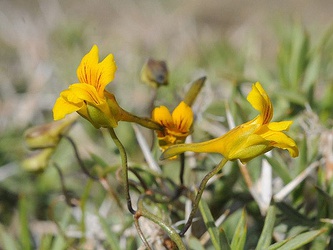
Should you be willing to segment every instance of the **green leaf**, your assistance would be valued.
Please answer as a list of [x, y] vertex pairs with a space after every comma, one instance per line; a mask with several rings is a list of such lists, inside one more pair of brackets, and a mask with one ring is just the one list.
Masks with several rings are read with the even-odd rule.
[[86, 224], [85, 220], [86, 214], [86, 204], [88, 200], [89, 196], [89, 194], [93, 185], [93, 180], [91, 179], [90, 178], [86, 185], [84, 189], [83, 193], [80, 200], [80, 206], [82, 211], [82, 215], [80, 224], [82, 232], [86, 233]]
[[190, 236], [188, 244], [189, 249], [192, 250], [205, 250], [200, 241], [196, 238], [192, 236]]
[[[68, 246], [67, 240], [62, 234], [58, 234], [54, 240], [52, 246], [51, 250], [61, 250], [66, 249], [66, 246]], [[69, 209], [67, 209], [63, 212], [62, 217], [62, 218], [59, 224], [60, 227], [62, 228], [66, 228], [68, 225], [70, 221], [71, 217], [71, 210]]]
[[[303, 233], [296, 236], [292, 238], [286, 239], [285, 241], [274, 244], [269, 247], [268, 250], [273, 250], [277, 249], [278, 250], [289, 250], [298, 249], [303, 246], [311, 242], [317, 237], [323, 233], [326, 232], [326, 229], [321, 229], [323, 230], [316, 230], [308, 232]], [[281, 244], [281, 243], [283, 243], [282, 247]]]
[[221, 248], [224, 250], [230, 250], [231, 248], [228, 240], [224, 230], [222, 229], [224, 228], [220, 228], [220, 232]]
[[200, 92], [205, 82], [206, 78], [207, 77], [201, 77], [193, 82], [190, 88], [187, 92], [184, 98], [184, 101], [187, 105], [192, 106], [192, 105], [197, 97], [197, 96]]
[[4, 226], [0, 224], [0, 242], [1, 248], [2, 246], [4, 250], [15, 250], [19, 249], [17, 243], [17, 241], [10, 235], [6, 232]]
[[99, 222], [100, 222], [104, 232], [106, 236], [106, 239], [110, 246], [110, 249], [115, 250], [119, 250], [121, 249], [119, 244], [119, 240], [117, 239], [116, 234], [111, 231], [110, 228], [110, 227], [106, 222], [105, 218], [104, 218], [99, 215], [98, 214], [99, 218]]
[[314, 226], [314, 222], [309, 219], [305, 216], [300, 213], [295, 209], [288, 205], [283, 202], [279, 202], [275, 204], [279, 210], [281, 210], [283, 216], [285, 220], [285, 223], [289, 226], [301, 226], [310, 227]]
[[291, 50], [289, 70], [290, 79], [293, 91], [299, 89], [299, 83], [301, 76], [303, 73], [306, 67], [307, 61], [307, 55], [308, 49], [309, 39], [307, 35], [301, 26], [302, 25], [296, 24], [293, 28], [291, 36]]
[[199, 203], [199, 208], [201, 213], [207, 229], [211, 237], [211, 240], [216, 250], [217, 249], [224, 249], [221, 245], [221, 241], [218, 228], [216, 227], [215, 222], [208, 206], [206, 202], [202, 199], [201, 200]]
[[105, 161], [105, 160], [99, 156], [93, 153], [90, 154], [90, 155], [93, 160], [103, 168], [106, 168], [110, 165], [106, 162]]
[[237, 225], [233, 238], [231, 242], [231, 249], [234, 250], [244, 249], [246, 238], [247, 231], [246, 222], [246, 213], [244, 208], [239, 222]]
[[269, 163], [272, 167], [273, 171], [281, 178], [284, 184], [287, 184], [293, 180], [290, 174], [290, 169], [289, 171], [286, 165], [283, 161], [280, 155], [276, 154], [275, 153], [274, 157], [270, 157], [264, 156], [265, 158]]
[[261, 234], [257, 245], [256, 250], [259, 250], [267, 248], [271, 243], [274, 226], [276, 217], [276, 209], [274, 205], [271, 205], [268, 210], [264, 225], [263, 229]]
[[300, 173], [308, 167], [308, 158], [309, 150], [307, 144], [307, 140], [305, 136], [304, 135], [303, 139], [299, 145], [298, 144], [299, 150], [299, 156], [297, 160], [295, 160], [295, 163], [297, 163], [297, 173], [295, 174], [299, 174]]
[[[324, 217], [331, 218], [333, 217], [333, 197], [328, 193], [319, 187], [317, 185], [316, 188], [317, 189], [319, 194], [318, 199], [318, 215], [316, 216], [321, 216], [322, 219]], [[319, 218], [320, 220], [320, 217]]]
[[305, 72], [302, 89], [303, 89], [305, 93], [312, 94], [313, 96], [313, 92], [311, 93], [309, 93], [313, 86], [315, 84], [319, 77], [320, 72], [321, 60], [321, 55], [318, 51], [318, 53], [314, 55], [313, 56], [309, 62], [306, 72]]
[[52, 245], [53, 235], [49, 234], [45, 234], [43, 235], [42, 236], [40, 241], [39, 248], [37, 249], [42, 250], [47, 250], [51, 249]]
[[27, 199], [25, 195], [22, 195], [19, 200], [19, 208], [20, 226], [20, 238], [22, 245], [23, 249], [30, 250], [31, 248], [30, 234], [29, 230], [28, 215], [28, 203]]

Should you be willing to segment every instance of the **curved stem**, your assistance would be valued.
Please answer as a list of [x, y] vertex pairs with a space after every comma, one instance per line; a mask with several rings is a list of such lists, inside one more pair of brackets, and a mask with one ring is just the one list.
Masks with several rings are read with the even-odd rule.
[[109, 127], [108, 130], [111, 136], [119, 151], [121, 156], [122, 166], [122, 177], [127, 203], [128, 210], [133, 214], [137, 213], [136, 212], [133, 208], [132, 206], [131, 199], [129, 191], [128, 169], [127, 159], [127, 155], [125, 149], [123, 145], [118, 138], [113, 128]]
[[186, 249], [183, 243], [181, 238], [178, 234], [175, 229], [171, 227], [172, 226], [168, 224], [162, 220], [162, 219], [155, 215], [151, 213], [144, 207], [143, 200], [144, 197], [141, 197], [138, 201], [138, 210], [136, 214], [135, 215], [136, 218], [138, 218], [142, 216], [150, 220], [158, 225], [165, 230], [168, 234], [171, 240], [175, 243], [179, 250], [184, 250]]
[[79, 205], [79, 201], [70, 197], [67, 189], [66, 188], [64, 180], [64, 177], [61, 170], [59, 166], [54, 161], [53, 165], [56, 169], [58, 173], [60, 180], [61, 187], [63, 195], [64, 195], [66, 204], [71, 207], [75, 207]]
[[66, 135], [63, 135], [63, 137], [67, 139], [70, 143], [72, 146], [76, 157], [78, 161], [80, 167], [84, 173], [85, 174], [92, 179], [96, 181], [100, 179], [98, 177], [91, 174], [86, 167], [82, 160], [80, 156], [77, 148], [75, 143], [72, 138]]
[[117, 205], [120, 209], [123, 209], [123, 207], [121, 203], [119, 198], [116, 193], [113, 189], [109, 184], [107, 179], [103, 177], [103, 178], [100, 179], [100, 183], [104, 189], [105, 189], [112, 199], [114, 199]]
[[151, 250], [151, 246], [150, 248], [149, 244], [142, 231], [139, 224], [139, 219], [141, 216], [141, 214], [138, 210], [134, 217], [134, 221], [135, 225], [136, 228], [140, 238], [144, 244], [146, 248], [146, 249]]
[[130, 171], [136, 176], [139, 181], [141, 185], [145, 192], [146, 191], [149, 189], [149, 188], [145, 182], [144, 180], [135, 169], [131, 168], [129, 168], [129, 172]]
[[211, 178], [221, 170], [228, 160], [224, 158], [223, 158], [219, 164], [210, 172], [203, 178], [199, 186], [198, 191], [195, 198], [191, 212], [189, 217], [184, 227], [180, 233], [178, 234], [181, 236], [183, 236], [191, 225], [192, 223], [192, 221], [198, 209], [198, 205], [200, 201], [202, 195], [206, 185], [210, 178]]

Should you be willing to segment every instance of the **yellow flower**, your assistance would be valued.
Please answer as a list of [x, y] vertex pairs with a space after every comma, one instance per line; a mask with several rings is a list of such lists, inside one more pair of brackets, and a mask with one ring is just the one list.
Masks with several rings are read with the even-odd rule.
[[58, 120], [63, 118], [68, 114], [75, 112], [77, 112], [83, 117], [91, 122], [96, 128], [103, 127], [116, 127], [118, 121], [116, 118], [118, 106], [113, 95], [105, 90], [106, 85], [114, 79], [115, 72], [117, 67], [112, 54], [110, 54], [101, 62], [99, 63], [98, 48], [95, 44], [87, 55], [84, 56], [77, 70], [77, 76], [79, 80], [79, 83], [75, 83], [69, 86], [67, 90], [62, 91], [53, 108], [53, 112], [54, 120]]
[[186, 138], [191, 132], [191, 128], [193, 121], [193, 113], [191, 108], [186, 104], [182, 101], [175, 109], [171, 114], [169, 110], [164, 106], [157, 107], [153, 110], [152, 115], [152, 119], [163, 127], [163, 130], [159, 131], [156, 131], [160, 146], [162, 150], [166, 149], [171, 145], [184, 142]]
[[162, 154], [161, 159], [166, 159], [186, 151], [215, 153], [219, 153], [229, 160], [234, 160], [239, 159], [244, 163], [274, 148], [287, 149], [292, 157], [297, 157], [299, 153], [298, 148], [294, 140], [282, 132], [287, 131], [291, 125], [293, 121], [271, 122], [273, 114], [273, 109], [271, 101], [259, 82], [253, 84], [252, 89], [247, 98], [250, 103], [260, 114], [252, 120], [236, 127], [220, 137], [206, 142], [187, 144], [179, 144], [171, 147]]

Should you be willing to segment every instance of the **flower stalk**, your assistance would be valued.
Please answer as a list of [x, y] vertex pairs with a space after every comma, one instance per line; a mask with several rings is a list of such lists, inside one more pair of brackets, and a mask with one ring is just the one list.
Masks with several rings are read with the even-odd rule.
[[206, 175], [202, 180], [199, 186], [195, 199], [193, 203], [192, 209], [188, 219], [184, 227], [180, 233], [179, 234], [180, 236], [184, 236], [184, 235], [191, 225], [194, 217], [198, 209], [198, 206], [203, 193], [206, 186], [207, 182], [223, 168], [228, 161], [228, 159], [224, 158], [223, 158], [220, 163], [207, 174]]
[[128, 210], [133, 214], [134, 214], [137, 212], [133, 209], [132, 204], [129, 189], [129, 185], [128, 172], [129, 170], [127, 160], [127, 154], [125, 149], [123, 145], [117, 136], [113, 128], [109, 127], [108, 130], [110, 134], [110, 135], [118, 149], [120, 153], [122, 164], [122, 179], [126, 197]]
[[138, 203], [138, 209], [134, 216], [137, 220], [142, 216], [150, 220], [158, 225], [164, 230], [167, 232], [171, 240], [175, 243], [178, 248], [178, 250], [184, 250], [186, 249], [183, 242], [181, 238], [174, 228], [172, 228], [172, 226], [165, 222], [159, 217], [153, 214], [147, 210], [144, 206], [144, 197], [146, 196], [143, 196], [139, 198]]

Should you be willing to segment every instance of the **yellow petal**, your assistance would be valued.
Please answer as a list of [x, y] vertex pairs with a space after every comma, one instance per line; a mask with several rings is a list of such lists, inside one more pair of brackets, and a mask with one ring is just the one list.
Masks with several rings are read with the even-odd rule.
[[117, 67], [112, 54], [109, 54], [102, 62], [98, 64], [98, 69], [96, 83], [96, 90], [97, 88], [99, 94], [102, 95], [105, 88], [107, 84], [109, 84], [114, 78]]
[[270, 131], [262, 135], [266, 140], [270, 141], [271, 145], [274, 147], [280, 148], [283, 149], [287, 149], [292, 157], [297, 157], [299, 153], [298, 150], [298, 148], [294, 140], [285, 134], [281, 132]]
[[96, 78], [96, 74], [98, 62], [98, 47], [95, 45], [93, 45], [92, 49], [83, 57], [79, 66], [77, 69], [77, 74], [79, 81], [79, 82], [84, 83], [91, 84]]
[[252, 89], [247, 98], [247, 99], [251, 104], [254, 108], [260, 112], [260, 115], [258, 121], [259, 123], [263, 124], [270, 123], [268, 122], [272, 119], [273, 113], [273, 109], [272, 104], [267, 94], [258, 81], [257, 83], [253, 84]]
[[77, 83], [69, 86], [69, 90], [73, 92], [77, 98], [78, 98], [87, 102], [97, 105], [105, 101], [104, 96], [99, 96], [99, 95], [94, 87], [87, 84]]
[[193, 112], [191, 108], [186, 104], [182, 101], [175, 109], [172, 114], [172, 117], [174, 124], [178, 131], [184, 133], [189, 132], [191, 126], [193, 122]]
[[152, 113], [152, 119], [158, 123], [165, 127], [172, 127], [173, 125], [173, 120], [170, 112], [165, 106], [161, 106], [155, 108]]
[[280, 122], [272, 122], [268, 124], [268, 128], [271, 130], [276, 131], [285, 131], [289, 130], [289, 129], [293, 122], [291, 121], [282, 121]]
[[56, 101], [56, 102], [53, 108], [53, 114], [54, 120], [59, 120], [65, 117], [66, 115], [74, 112], [80, 110], [84, 103], [83, 102], [79, 103], [76, 103], [70, 102], [64, 98], [63, 97], [59, 97]]
[[65, 100], [74, 104], [78, 104], [82, 103], [82, 99], [78, 98], [72, 90], [68, 89], [65, 89], [67, 90], [63, 90], [60, 94], [60, 97], [64, 98]]
[[111, 82], [114, 78], [115, 73], [116, 69], [116, 65], [112, 54], [110, 54], [100, 63], [98, 63], [99, 58], [98, 53], [98, 48], [95, 44], [90, 51], [90, 52], [85, 55], [82, 60], [77, 70], [77, 75], [80, 83], [85, 83], [91, 85], [95, 87], [100, 96], [102, 96], [106, 85]]

